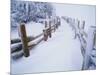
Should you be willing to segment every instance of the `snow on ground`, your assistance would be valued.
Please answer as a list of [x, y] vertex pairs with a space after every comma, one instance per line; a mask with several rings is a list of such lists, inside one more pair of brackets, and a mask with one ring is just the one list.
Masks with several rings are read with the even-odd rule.
[[28, 58], [23, 57], [19, 60], [14, 62], [14, 60], [12, 63], [11, 68], [12, 66], [11, 72], [14, 73], [31, 73], [44, 72], [61, 71], [77, 70], [81, 70], [82, 64], [82, 59], [83, 59], [81, 54], [80, 45], [78, 41], [73, 39], [73, 37], [71, 29], [63, 19], [61, 22], [61, 27], [59, 27], [59, 28], [54, 34], [53, 32], [52, 38], [48, 39], [48, 41], [46, 42], [42, 41], [41, 43], [31, 50], [30, 55]]
[[[31, 21], [32, 22], [30, 22], [25, 25], [26, 29], [27, 36], [35, 36], [40, 34], [40, 32], [41, 34], [44, 27], [44, 25], [40, 23], [36, 23]], [[19, 35], [18, 32], [19, 34], [18, 29], [19, 31], [18, 27], [17, 28], [11, 31], [11, 39], [18, 38], [19, 38]]]
[[[61, 20], [61, 25], [56, 32], [52, 34], [52, 38], [49, 38], [47, 41], [47, 42], [42, 41], [39, 45], [35, 46], [30, 52], [30, 56], [27, 58], [23, 57], [20, 59], [16, 61], [12, 61], [11, 64], [11, 73], [15, 74], [24, 73], [31, 73], [46, 72], [63, 71], [80, 70], [81, 70], [82, 66], [83, 59], [80, 48], [80, 43], [77, 38], [75, 41], [73, 38], [73, 32], [72, 30], [66, 22], [62, 19]], [[95, 25], [94, 15], [90, 15], [95, 13], [94, 11], [93, 13], [94, 9], [93, 7], [93, 11], [90, 7], [90, 10], [87, 5], [87, 7], [76, 5], [76, 7], [69, 5], [68, 6], [60, 4], [55, 4], [56, 14], [59, 16], [68, 16], [80, 19], [81, 20], [85, 19], [86, 21], [86, 25]], [[37, 25], [31, 22], [27, 26], [27, 32], [30, 32], [26, 34], [35, 36], [36, 35], [42, 31], [44, 25]], [[82, 13], [81, 12], [88, 10], [86, 11], [88, 12]], [[84, 10], [81, 11], [82, 8], [83, 9], [84, 7]], [[33, 34], [30, 34], [31, 33]]]
[[66, 16], [70, 17], [74, 19], [74, 18], [80, 20], [81, 21], [85, 20], [85, 26], [86, 24], [85, 31], [88, 32], [88, 29], [91, 25], [94, 26], [96, 25], [96, 20], [95, 22], [96, 18], [96, 14], [95, 16], [96, 12], [95, 9], [96, 11], [95, 6], [96, 5], [86, 5], [72, 4], [63, 4], [55, 3], [52, 5], [54, 5], [56, 12], [57, 15], [60, 16]]

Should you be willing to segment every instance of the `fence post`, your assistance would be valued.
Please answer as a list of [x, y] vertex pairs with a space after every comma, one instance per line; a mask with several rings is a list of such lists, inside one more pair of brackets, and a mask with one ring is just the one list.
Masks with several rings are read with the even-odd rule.
[[91, 53], [93, 49], [94, 45], [94, 41], [95, 37], [94, 39], [95, 35], [94, 34], [95, 28], [91, 28], [91, 26], [88, 32], [87, 44], [85, 54], [83, 60], [82, 70], [87, 70], [89, 67], [91, 60], [90, 62], [91, 57]]
[[51, 21], [49, 21], [49, 27], [48, 34], [50, 38], [52, 37], [51, 32]]
[[61, 24], [61, 20], [59, 16], [59, 27]]
[[47, 30], [43, 30], [44, 38], [43, 37], [44, 41], [47, 41], [48, 37]]
[[26, 24], [22, 23], [20, 25], [20, 32], [22, 44], [24, 55], [26, 57], [27, 57], [31, 54], [29, 54], [28, 45], [28, 41], [26, 33], [25, 25]]
[[78, 19], [78, 29], [80, 29], [80, 21]]
[[86, 28], [85, 27], [85, 21], [83, 21], [82, 25], [82, 29]]
[[58, 29], [58, 17], [56, 17], [56, 23], [55, 26], [56, 24], [56, 29]]
[[53, 21], [54, 22], [53, 27], [54, 25], [54, 33], [56, 30], [56, 24], [55, 26], [56, 22], [55, 17]]

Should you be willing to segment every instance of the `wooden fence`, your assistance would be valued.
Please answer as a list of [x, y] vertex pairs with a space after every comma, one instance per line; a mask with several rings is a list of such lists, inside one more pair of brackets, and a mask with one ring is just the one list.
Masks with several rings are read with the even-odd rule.
[[[52, 33], [56, 31], [57, 28], [58, 30], [58, 28], [61, 24], [60, 18], [59, 17], [55, 17], [57, 18], [53, 20], [54, 21], [55, 20], [54, 24], [50, 18], [49, 22], [48, 20], [49, 23], [46, 22], [48, 21], [45, 21], [44, 29], [42, 30], [40, 34], [34, 37], [32, 36], [27, 36], [26, 31], [25, 23], [21, 23], [19, 28], [20, 36], [21, 39], [17, 38], [18, 39], [12, 39], [11, 42], [11, 53], [15, 53], [19, 51], [23, 52], [22, 53], [22, 55], [24, 55], [26, 57], [30, 56], [30, 49], [35, 46], [39, 43], [44, 40], [45, 41], [49, 40], [48, 39], [48, 38], [52, 38]], [[38, 38], [38, 41], [36, 41], [34, 40], [37, 40]], [[30, 42], [33, 41], [34, 41], [36, 42]]]
[[[83, 59], [82, 70], [87, 70], [89, 68], [89, 64], [91, 57], [91, 53], [93, 48], [93, 44], [95, 44], [94, 40], [95, 42], [96, 40], [96, 27], [95, 26], [91, 26], [88, 33], [86, 33], [84, 29], [85, 27], [85, 21], [82, 22], [82, 26], [80, 23], [80, 20], [76, 20], [77, 23], [75, 23], [75, 20], [71, 18], [67, 17], [66, 19], [66, 17], [62, 17], [70, 26], [72, 29], [73, 31], [74, 29], [75, 35], [74, 39], [78, 38], [80, 42], [81, 48], [81, 52], [83, 56]], [[94, 65], [95, 61], [92, 60], [94, 62], [92, 62]]]

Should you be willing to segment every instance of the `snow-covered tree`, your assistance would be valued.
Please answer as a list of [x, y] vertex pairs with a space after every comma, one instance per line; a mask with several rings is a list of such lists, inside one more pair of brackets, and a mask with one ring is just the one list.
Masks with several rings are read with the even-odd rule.
[[22, 22], [26, 22], [25, 23], [32, 21], [33, 21], [37, 22], [39, 19], [43, 18], [42, 19], [46, 18], [46, 15], [51, 16], [52, 16], [54, 12], [53, 9], [52, 5], [50, 3], [44, 2], [39, 2], [25, 1], [21, 1], [11, 0], [11, 26], [16, 26], [16, 23], [20, 24], [18, 23]]

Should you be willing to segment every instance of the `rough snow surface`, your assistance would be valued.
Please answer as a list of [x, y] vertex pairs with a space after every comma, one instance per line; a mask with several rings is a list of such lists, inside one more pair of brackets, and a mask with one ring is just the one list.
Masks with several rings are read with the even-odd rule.
[[29, 57], [27, 58], [24, 57], [16, 61], [13, 61], [12, 64], [12, 68], [11, 72], [14, 73], [29, 73], [44, 72], [61, 71], [77, 70], [81, 70], [82, 64], [82, 58], [83, 60], [81, 53], [80, 47], [80, 43], [76, 40], [73, 39], [73, 35], [71, 34], [73, 34], [70, 27], [69, 28], [67, 24], [63, 19], [61, 22], [61, 25], [56, 32], [52, 34], [52, 38], [49, 38], [47, 42], [42, 41], [41, 43], [34, 48], [32, 49], [30, 53], [31, 53]]
[[[11, 66], [11, 73], [15, 74], [31, 73], [46, 72], [63, 71], [80, 70], [81, 70], [82, 66], [83, 58], [81, 53], [80, 44], [79, 40], [77, 39], [74, 40], [73, 37], [74, 33], [67, 23], [62, 19], [61, 20], [61, 26], [57, 29], [55, 33], [52, 33], [52, 38], [50, 38], [45, 42], [43, 41], [39, 44], [33, 48], [32, 49], [30, 52], [30, 56], [28, 58], [22, 57], [21, 59], [14, 61], [12, 59]], [[74, 18], [77, 19], [77, 18], [82, 21], [83, 20], [87, 21], [86, 22], [86, 29], [85, 27], [86, 32], [88, 31], [88, 27], [92, 25], [95, 25], [95, 11], [94, 7], [92, 8], [88, 6], [73, 5], [55, 4], [54, 5], [54, 6], [56, 10], [56, 15], [61, 16], [69, 16]], [[42, 32], [42, 30], [44, 27], [44, 25], [38, 24], [32, 22], [26, 25], [27, 34], [35, 36]], [[15, 35], [19, 32], [15, 31], [11, 33], [11, 38], [16, 37], [18, 37], [18, 35]]]

